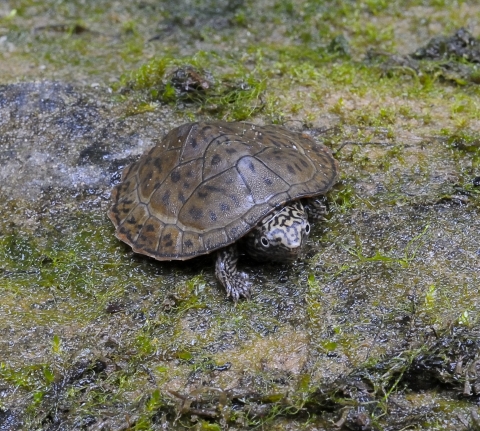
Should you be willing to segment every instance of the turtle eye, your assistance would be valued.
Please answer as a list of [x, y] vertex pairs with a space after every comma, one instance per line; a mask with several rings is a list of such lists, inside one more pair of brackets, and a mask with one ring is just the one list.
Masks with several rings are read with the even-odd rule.
[[265, 247], [269, 246], [269, 242], [267, 238], [264, 236], [262, 236], [260, 240], [262, 245]]
[[310, 225], [307, 221], [305, 228], [305, 233], [308, 235], [310, 232]]

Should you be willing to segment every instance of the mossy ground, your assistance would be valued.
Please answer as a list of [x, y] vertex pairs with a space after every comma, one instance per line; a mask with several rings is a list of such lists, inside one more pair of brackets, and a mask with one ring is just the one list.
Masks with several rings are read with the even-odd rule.
[[[4, 194], [0, 227], [0, 342], [1, 420], [22, 423], [25, 429], [160, 429], [166, 427], [205, 429], [335, 429], [334, 425], [375, 429], [478, 429], [478, 396], [471, 368], [478, 348], [479, 218], [480, 192], [473, 179], [480, 175], [480, 94], [477, 65], [461, 59], [421, 60], [415, 67], [391, 56], [411, 53], [438, 34], [448, 35], [465, 26], [477, 37], [480, 8], [475, 1], [263, 1], [128, 2], [24, 1], [0, 4], [0, 84], [37, 80], [60, 80], [80, 86], [112, 87], [113, 114], [123, 118], [153, 116], [166, 106], [174, 113], [174, 124], [204, 118], [278, 123], [297, 130], [307, 129], [333, 149], [342, 169], [341, 181], [330, 194], [330, 219], [314, 230], [306, 259], [290, 267], [262, 267], [246, 263], [254, 282], [253, 300], [231, 304], [215, 282], [209, 256], [187, 263], [160, 264], [134, 255], [115, 239], [106, 215], [107, 197], [92, 205], [93, 197], [66, 193], [63, 203], [33, 202]], [[430, 385], [416, 388], [413, 363], [420, 370], [423, 358]], [[456, 73], [455, 65], [468, 66], [468, 75]], [[435, 344], [435, 339], [445, 340], [445, 352]], [[178, 69], [187, 79], [179, 83]]]

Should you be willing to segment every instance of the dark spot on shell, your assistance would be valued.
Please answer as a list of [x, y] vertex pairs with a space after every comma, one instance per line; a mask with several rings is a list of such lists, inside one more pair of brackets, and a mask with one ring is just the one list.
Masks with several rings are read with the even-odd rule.
[[287, 165], [287, 170], [290, 172], [288, 173], [295, 174], [295, 170], [291, 165]]
[[302, 168], [296, 163], [294, 163], [294, 165], [297, 170], [298, 171], [302, 171]]
[[237, 208], [240, 204], [240, 202], [237, 195], [233, 194], [229, 196], [231, 197], [230, 198]]
[[171, 234], [169, 233], [165, 235], [164, 235], [162, 239], [164, 241], [172, 240], [171, 239]]
[[148, 224], [146, 227], [146, 231], [148, 232], [152, 232], [155, 231], [155, 226], [152, 224]]
[[189, 179], [190, 178], [194, 176], [194, 172], [193, 170], [189, 170], [186, 175]]
[[173, 245], [173, 241], [169, 240], [171, 241], [169, 241], [164, 244], [166, 248], [167, 247], [171, 247]]
[[225, 203], [221, 203], [220, 206], [221, 211], [224, 212], [230, 211], [230, 207], [229, 205]]
[[306, 161], [302, 159], [301, 162], [301, 163], [304, 167], [308, 167], [309, 166], [307, 162]]
[[190, 187], [190, 183], [186, 182], [184, 182], [183, 187], [185, 189], [189, 189]]
[[171, 195], [169, 190], [167, 190], [164, 194], [162, 198], [162, 202], [166, 205], [170, 205], [169, 204], [170, 195]]
[[211, 161], [211, 165], [214, 166], [218, 165], [221, 161], [221, 159], [220, 155], [216, 154], [212, 157]]
[[273, 182], [270, 178], [264, 178], [264, 180], [263, 180], [266, 185], [270, 186], [274, 183]]
[[179, 200], [182, 204], [186, 202], [186, 200], [183, 193], [181, 192], [178, 193], [178, 198]]
[[141, 230], [143, 228], [143, 224], [138, 224], [136, 227], [137, 230]]
[[157, 157], [154, 161], [153, 163], [155, 167], [159, 174], [160, 173], [161, 173], [163, 168], [162, 167], [162, 161], [161, 159]]
[[185, 241], [184, 245], [189, 248], [190, 247], [194, 246], [193, 245], [192, 241], [189, 239], [186, 241]]
[[217, 220], [217, 216], [215, 212], [211, 211], [210, 212], [210, 218], [212, 221], [216, 221]]
[[121, 211], [126, 214], [127, 213], [131, 212], [130, 211], [130, 208], [125, 208], [124, 206]]
[[254, 167], [253, 163], [250, 162], [248, 166], [251, 171], [251, 172], [255, 172], [255, 165]]
[[136, 222], [136, 218], [135, 220], [134, 216], [131, 216], [130, 218], [126, 220], [127, 222], [127, 223], [131, 224], [135, 224]]
[[171, 173], [171, 179], [173, 183], [177, 183], [181, 178], [181, 177], [180, 173], [176, 170]]
[[229, 154], [233, 154], [237, 152], [238, 151], [234, 148], [231, 147], [227, 148], [224, 150]]
[[192, 217], [194, 220], [198, 220], [202, 218], [203, 218], [203, 211], [202, 209], [195, 206], [193, 206], [189, 211], [189, 213]]
[[194, 136], [191, 140], [191, 144], [192, 148], [196, 148], [197, 146], [198, 145], [195, 137]]
[[208, 196], [208, 193], [206, 192], [202, 192], [200, 190], [197, 194], [199, 195], [197, 196], [201, 198], [204, 199]]
[[211, 192], [219, 192], [223, 193], [226, 191], [222, 188], [221, 188], [214, 186], [210, 185], [206, 185], [205, 188], [206, 189]]

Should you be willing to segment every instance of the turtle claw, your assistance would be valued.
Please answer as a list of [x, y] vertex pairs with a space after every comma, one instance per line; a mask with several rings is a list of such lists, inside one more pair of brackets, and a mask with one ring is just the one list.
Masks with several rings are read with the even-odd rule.
[[251, 290], [250, 288], [251, 284], [248, 279], [248, 275], [246, 273], [237, 271], [238, 251], [236, 245], [232, 245], [218, 251], [215, 269], [215, 273], [217, 278], [227, 291], [227, 297], [231, 297], [234, 302], [237, 302], [241, 297], [249, 298]]
[[249, 299], [250, 297], [251, 291], [250, 287], [252, 283], [248, 281], [248, 275], [242, 272], [236, 274], [228, 279], [227, 283], [225, 287], [227, 291], [227, 297], [231, 297], [234, 302], [237, 302], [240, 298], [244, 298]]

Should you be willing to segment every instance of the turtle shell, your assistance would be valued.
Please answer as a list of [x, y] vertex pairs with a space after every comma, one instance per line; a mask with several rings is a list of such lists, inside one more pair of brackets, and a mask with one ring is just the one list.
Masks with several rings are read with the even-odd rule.
[[289, 201], [325, 194], [337, 180], [339, 166], [328, 148], [304, 134], [293, 132], [279, 126], [261, 126], [240, 122], [199, 122], [185, 124], [170, 131], [160, 143], [142, 155], [139, 160], [124, 169], [121, 182], [112, 190], [113, 203], [108, 214], [115, 226], [117, 238], [130, 245], [135, 252], [147, 255], [159, 260], [185, 260], [219, 249], [235, 242], [258, 224], [264, 216]]

